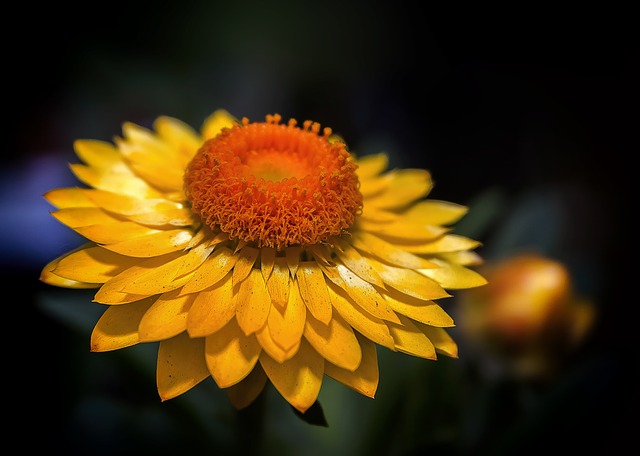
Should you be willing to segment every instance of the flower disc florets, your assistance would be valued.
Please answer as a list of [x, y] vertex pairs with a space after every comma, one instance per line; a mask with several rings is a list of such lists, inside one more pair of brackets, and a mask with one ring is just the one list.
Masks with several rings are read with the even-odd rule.
[[233, 127], [224, 129], [220, 134], [204, 143], [187, 168], [185, 175], [185, 192], [193, 210], [210, 228], [227, 233], [231, 238], [253, 243], [257, 246], [281, 249], [293, 245], [309, 245], [321, 242], [348, 229], [353, 223], [362, 203], [355, 163], [342, 141], [330, 142], [331, 129], [325, 128], [321, 136], [319, 123], [306, 121], [301, 129], [293, 118], [286, 125], [281, 124], [279, 115], [268, 115], [265, 122], [251, 123], [245, 118]]

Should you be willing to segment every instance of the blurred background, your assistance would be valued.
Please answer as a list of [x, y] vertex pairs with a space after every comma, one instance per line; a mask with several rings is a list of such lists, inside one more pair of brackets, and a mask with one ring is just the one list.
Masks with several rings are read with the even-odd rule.
[[[18, 31], [5, 38], [5, 118], [9, 123], [0, 183], [2, 273], [9, 311], [4, 373], [13, 427], [28, 432], [23, 445], [42, 444], [69, 454], [169, 454], [186, 449], [221, 454], [325, 455], [522, 454], [549, 450], [609, 454], [634, 443], [637, 405], [636, 294], [631, 288], [629, 254], [637, 249], [630, 235], [630, 158], [637, 153], [638, 29], [628, 10], [566, 10], [521, 4], [517, 9], [433, 8], [417, 2], [257, 2], [202, 1], [114, 2], [72, 7], [15, 5]], [[53, 289], [38, 282], [41, 267], [83, 241], [48, 215], [51, 208], [42, 196], [49, 189], [77, 185], [67, 165], [78, 161], [71, 145], [76, 138], [111, 141], [126, 120], [148, 127], [160, 115], [174, 116], [199, 129], [206, 116], [218, 108], [259, 121], [268, 113], [317, 121], [342, 135], [356, 155], [388, 152], [391, 167], [429, 169], [436, 183], [430, 197], [467, 205], [471, 209], [454, 231], [478, 239], [487, 269], [527, 251], [556, 262], [569, 279], [556, 295], [536, 297], [535, 334], [526, 341], [478, 333], [477, 324], [495, 296], [458, 292], [442, 306], [459, 321], [451, 333], [460, 345], [460, 357], [433, 362], [379, 350], [380, 382], [376, 399], [367, 399], [327, 378], [319, 398], [327, 426], [309, 424], [296, 416], [284, 401], [270, 389], [256, 406], [237, 414], [210, 379], [176, 399], [161, 404], [155, 389], [155, 346], [151, 344], [110, 353], [89, 354], [89, 335], [102, 310], [89, 292]], [[544, 327], [543, 306], [565, 318], [551, 329]], [[578, 302], [586, 309], [566, 317], [565, 304]], [[523, 359], [535, 352], [534, 368], [522, 369]]]

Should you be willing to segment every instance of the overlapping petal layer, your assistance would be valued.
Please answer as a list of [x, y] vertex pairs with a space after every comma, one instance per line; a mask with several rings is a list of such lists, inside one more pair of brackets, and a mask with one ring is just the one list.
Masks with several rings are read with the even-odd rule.
[[71, 166], [79, 180], [90, 187], [53, 190], [44, 195], [56, 209], [52, 216], [88, 239], [88, 244], [51, 262], [42, 271], [41, 280], [52, 285], [73, 288], [98, 288], [93, 301], [109, 306], [92, 331], [91, 350], [97, 351], [115, 350], [143, 342], [160, 341], [157, 364], [157, 387], [162, 400], [174, 398], [211, 376], [238, 409], [250, 404], [269, 381], [293, 407], [304, 413], [317, 399], [325, 374], [366, 396], [373, 397], [379, 382], [376, 346], [432, 360], [439, 354], [457, 357], [457, 346], [444, 330], [455, 323], [437, 301], [450, 296], [449, 290], [481, 286], [486, 280], [470, 268], [481, 262], [473, 251], [480, 243], [452, 233], [452, 225], [466, 213], [466, 208], [453, 203], [425, 199], [433, 185], [427, 170], [387, 170], [387, 157], [381, 154], [355, 158], [363, 203], [361, 212], [345, 235], [334, 235], [314, 245], [290, 245], [279, 250], [229, 238], [228, 234], [207, 226], [191, 210], [183, 189], [183, 173], [201, 144], [237, 122], [226, 111], [217, 111], [206, 120], [199, 134], [177, 119], [160, 117], [152, 130], [128, 123], [114, 145], [95, 141], [76, 141], [75, 150], [84, 163]]

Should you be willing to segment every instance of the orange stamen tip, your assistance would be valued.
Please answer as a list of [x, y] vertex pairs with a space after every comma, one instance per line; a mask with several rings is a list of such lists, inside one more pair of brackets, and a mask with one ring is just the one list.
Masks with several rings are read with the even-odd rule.
[[290, 119], [286, 125], [281, 123], [282, 117], [278, 114], [265, 116], [265, 122], [250, 123], [246, 117], [232, 128], [225, 129], [217, 136], [204, 143], [187, 168], [184, 179], [185, 192], [193, 210], [211, 228], [227, 233], [230, 238], [253, 243], [259, 247], [272, 247], [279, 250], [292, 245], [309, 245], [327, 241], [330, 237], [341, 234], [352, 225], [362, 206], [362, 197], [356, 172], [357, 166], [342, 142], [329, 142], [331, 128], [324, 128], [320, 135], [321, 124], [307, 120], [300, 129], [295, 119]]

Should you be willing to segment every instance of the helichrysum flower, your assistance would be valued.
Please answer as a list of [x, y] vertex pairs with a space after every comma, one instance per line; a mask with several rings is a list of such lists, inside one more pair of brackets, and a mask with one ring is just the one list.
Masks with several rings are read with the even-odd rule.
[[465, 214], [465, 206], [424, 198], [433, 186], [428, 171], [415, 169], [387, 171], [387, 157], [383, 154], [355, 158], [330, 130], [308, 120], [300, 127], [293, 119], [284, 125], [279, 115], [268, 115], [265, 122], [239, 121], [221, 109], [205, 120], [200, 134], [175, 118], [159, 117], [151, 130], [126, 122], [122, 136], [111, 143], [79, 139], [74, 147], [83, 164], [71, 164], [72, 171], [88, 188], [61, 188], [44, 195], [56, 209], [52, 216], [89, 240], [87, 244], [54, 260], [42, 270], [41, 280], [51, 285], [74, 288], [98, 288], [94, 301], [108, 306], [91, 334], [91, 351], [102, 352], [158, 340], [157, 387], [161, 400], [173, 399], [211, 376], [239, 410], [253, 402], [269, 381], [294, 408], [304, 413], [317, 400], [325, 374], [366, 396], [374, 397], [379, 379], [376, 345], [422, 358], [437, 359], [437, 353], [457, 358], [457, 346], [444, 329], [455, 323], [436, 301], [451, 296], [447, 290], [475, 287], [486, 283], [483, 277], [469, 268], [481, 262], [474, 250], [480, 243], [453, 233], [449, 226]]

